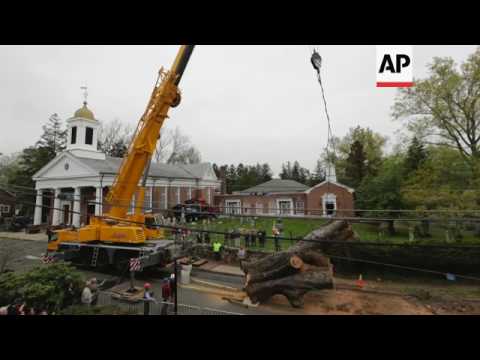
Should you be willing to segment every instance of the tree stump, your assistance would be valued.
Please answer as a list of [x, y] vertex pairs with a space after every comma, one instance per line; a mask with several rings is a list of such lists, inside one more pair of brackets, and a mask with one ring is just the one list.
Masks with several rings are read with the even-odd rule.
[[274, 295], [279, 294], [286, 296], [290, 304], [294, 307], [303, 307], [304, 302], [303, 298], [308, 291], [333, 288], [333, 275], [330, 261], [320, 250], [323, 241], [346, 241], [355, 239], [355, 235], [349, 223], [345, 221], [333, 221], [307, 235], [304, 239], [287, 250], [270, 255], [260, 260], [249, 262], [242, 262], [241, 266], [246, 276], [245, 290], [253, 303], [264, 302], [268, 300]]

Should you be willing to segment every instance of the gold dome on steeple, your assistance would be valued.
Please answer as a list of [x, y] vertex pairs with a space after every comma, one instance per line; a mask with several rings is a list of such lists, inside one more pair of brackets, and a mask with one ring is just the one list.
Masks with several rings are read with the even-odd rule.
[[96, 120], [93, 113], [87, 106], [87, 102], [86, 101], [83, 103], [83, 107], [79, 109], [74, 113], [74, 117], [77, 118], [82, 118], [94, 121], [96, 121]]

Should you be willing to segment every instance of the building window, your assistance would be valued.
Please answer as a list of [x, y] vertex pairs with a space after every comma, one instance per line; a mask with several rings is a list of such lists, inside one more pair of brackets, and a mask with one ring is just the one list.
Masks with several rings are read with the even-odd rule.
[[263, 212], [263, 204], [261, 203], [256, 203], [255, 213], [258, 214], [262, 214]]
[[153, 197], [153, 188], [151, 187], [147, 187], [145, 188], [144, 203], [144, 208], [145, 212], [152, 212], [153, 205], [152, 201]]
[[269, 202], [268, 206], [268, 210], [267, 213], [272, 215], [276, 214], [277, 210], [275, 207], [275, 203], [273, 202]]
[[86, 126], [85, 140], [85, 144], [90, 145], [94, 144], [93, 143], [93, 128], [87, 127]]
[[77, 128], [76, 126], [71, 128], [71, 144], [76, 144], [77, 132]]
[[230, 200], [225, 202], [226, 212], [226, 214], [231, 215], [237, 215], [241, 214], [241, 204], [240, 200]]
[[299, 215], [304, 215], [305, 206], [303, 201], [297, 201], [296, 204], [296, 214]]
[[6, 205], [0, 204], [0, 212], [6, 214], [10, 213], [10, 205]]
[[277, 213], [280, 215], [291, 215], [292, 213], [293, 203], [292, 205], [292, 200], [277, 200]]

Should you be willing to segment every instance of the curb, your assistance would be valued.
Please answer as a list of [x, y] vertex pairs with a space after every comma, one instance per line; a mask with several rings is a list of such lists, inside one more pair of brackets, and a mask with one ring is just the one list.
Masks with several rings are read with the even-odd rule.
[[198, 278], [191, 277], [191, 282], [201, 285], [212, 287], [222, 290], [233, 292], [242, 292], [242, 290], [240, 289], [224, 285], [216, 284], [218, 283], [213, 283], [208, 281], [202, 280], [196, 279]]
[[244, 275], [228, 273], [216, 271], [205, 269], [198, 269], [193, 268], [192, 271], [199, 272], [203, 272], [212, 274], [216, 274], [224, 276], [228, 276], [232, 277], [243, 278], [244, 276]]
[[43, 242], [48, 242], [48, 239], [33, 239], [29, 238], [13, 237], [6, 235], [0, 234], [0, 239], [9, 240], [26, 241]]

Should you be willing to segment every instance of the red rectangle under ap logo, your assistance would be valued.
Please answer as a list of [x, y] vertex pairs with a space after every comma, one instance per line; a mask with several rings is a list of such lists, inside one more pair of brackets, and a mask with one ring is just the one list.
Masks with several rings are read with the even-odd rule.
[[376, 87], [411, 87], [414, 85], [413, 80], [413, 53], [411, 45], [378, 45], [376, 48]]

